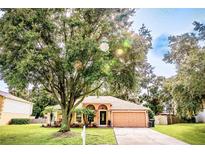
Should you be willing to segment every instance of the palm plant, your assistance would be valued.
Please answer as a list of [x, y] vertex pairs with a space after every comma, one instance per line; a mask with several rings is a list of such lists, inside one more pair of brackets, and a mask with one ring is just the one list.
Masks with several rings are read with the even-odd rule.
[[77, 108], [79, 109], [75, 109], [74, 112], [78, 114], [83, 114], [83, 120], [85, 125], [89, 124], [88, 123], [88, 121], [90, 125], [92, 121], [90, 120], [93, 119], [95, 115], [95, 111], [87, 108]]
[[50, 127], [53, 119], [54, 113], [55, 112], [58, 110], [54, 107], [56, 106], [48, 106], [44, 109], [43, 113], [46, 114], [48, 114], [49, 112], [50, 116]]

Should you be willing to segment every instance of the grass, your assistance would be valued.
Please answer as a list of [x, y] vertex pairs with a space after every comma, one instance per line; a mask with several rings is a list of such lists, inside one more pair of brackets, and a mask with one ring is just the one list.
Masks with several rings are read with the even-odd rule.
[[154, 128], [153, 129], [157, 131], [175, 138], [190, 144], [197, 145], [204, 145], [205, 143], [205, 124], [174, 124], [172, 125], [158, 125]]
[[[72, 132], [76, 134], [76, 136], [70, 137], [55, 137], [55, 133], [60, 129], [58, 128], [43, 128], [36, 124], [31, 124], [27, 125], [14, 125], [0, 126], [0, 145], [52, 145], [54, 144], [59, 145], [80, 145], [82, 144], [82, 140], [81, 136], [82, 128], [72, 128], [71, 131]], [[87, 128], [86, 131], [86, 144], [92, 145], [101, 144], [116, 144], [116, 142], [114, 132], [112, 128]]]

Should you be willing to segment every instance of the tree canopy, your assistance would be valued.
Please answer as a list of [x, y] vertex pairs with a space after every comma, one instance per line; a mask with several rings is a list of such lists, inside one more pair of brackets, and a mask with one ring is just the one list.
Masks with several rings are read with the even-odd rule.
[[205, 50], [204, 45], [205, 35], [205, 29], [203, 24], [197, 22], [193, 22], [194, 30], [192, 33], [186, 33], [181, 35], [169, 37], [169, 45], [171, 51], [165, 56], [164, 61], [171, 63], [175, 63], [177, 66], [177, 75], [169, 80], [169, 88], [174, 100], [177, 105], [177, 109], [178, 113], [181, 117], [186, 117], [190, 118], [198, 113], [202, 108], [203, 99], [205, 99], [205, 80], [204, 76], [205, 68]]
[[1, 9], [4, 13], [0, 21], [0, 68], [1, 76], [10, 87], [14, 87], [19, 89], [23, 89], [27, 87], [31, 84], [38, 87], [44, 87], [61, 106], [63, 119], [61, 131], [65, 132], [70, 130], [70, 125], [71, 115], [76, 106], [88, 95], [96, 91], [103, 85], [107, 85], [110, 87], [128, 87], [125, 91], [136, 86], [136, 80], [138, 76], [136, 69], [137, 66], [144, 61], [147, 50], [150, 46], [150, 35], [145, 35], [149, 33], [144, 26], [138, 35], [130, 30], [131, 23], [130, 18], [134, 13], [135, 9]]

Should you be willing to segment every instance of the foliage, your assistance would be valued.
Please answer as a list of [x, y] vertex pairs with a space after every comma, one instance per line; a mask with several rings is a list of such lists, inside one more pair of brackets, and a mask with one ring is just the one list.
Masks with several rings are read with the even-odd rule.
[[148, 51], [151, 47], [152, 45], [151, 40], [152, 42], [152, 36], [151, 38], [150, 31], [144, 26], [146, 25], [142, 25], [142, 26], [137, 34], [133, 33], [128, 33], [126, 32], [122, 39], [121, 39], [119, 44], [117, 44], [118, 49], [115, 54], [117, 55], [119, 59], [125, 67], [121, 69], [113, 69], [112, 71], [115, 78], [115, 80], [112, 80], [106, 84], [103, 84], [101, 88], [98, 90], [98, 94], [103, 95], [111, 95], [125, 100], [136, 101], [136, 96], [139, 91], [141, 82], [145, 82], [141, 80], [144, 76], [142, 69], [143, 70], [147, 63], [146, 60], [146, 56]]
[[82, 114], [84, 118], [84, 123], [87, 124], [87, 120], [91, 125], [91, 121], [89, 121], [89, 118], [93, 119], [94, 118], [96, 114], [95, 111], [87, 108], [78, 108], [73, 111], [76, 112], [78, 114]]
[[149, 119], [153, 119], [155, 114], [154, 113], [150, 108], [148, 111], [148, 115]]
[[71, 123], [71, 128], [83, 128], [84, 124], [82, 123], [73, 123], [72, 125]]
[[[56, 106], [48, 106], [46, 107], [45, 108], [43, 112], [43, 114], [49, 114], [50, 116], [50, 127], [53, 120], [54, 112], [57, 112], [59, 110], [54, 107]], [[66, 126], [61, 126], [64, 127]]]
[[[72, 112], [82, 101], [86, 96], [97, 91], [103, 84], [113, 85], [119, 81], [118, 77], [120, 77], [121, 84], [128, 88], [133, 87], [137, 76], [136, 72], [133, 72], [135, 66], [143, 60], [146, 54], [142, 50], [141, 46], [148, 48], [144, 46], [150, 38], [148, 37], [144, 38], [128, 30], [132, 23], [129, 19], [134, 13], [135, 9], [1, 9], [4, 13], [0, 21], [0, 47], [1, 51], [0, 56], [0, 66], [1, 76], [9, 86], [23, 89], [30, 85], [43, 86], [60, 105], [62, 109], [63, 123], [61, 130], [65, 132], [70, 130], [70, 121]], [[141, 29], [142, 33], [146, 33], [146, 30]], [[129, 61], [136, 61], [133, 64]], [[121, 75], [115, 76], [119, 73]]]
[[12, 120], [11, 118], [10, 124], [12, 125], [16, 125], [29, 124], [30, 123], [30, 119], [26, 118], [13, 118]]
[[169, 43], [171, 51], [165, 56], [164, 61], [171, 63], [175, 63], [177, 66], [177, 75], [174, 77], [168, 80], [169, 84], [169, 89], [172, 96], [177, 106], [177, 112], [181, 118], [185, 118], [183, 117], [191, 118], [199, 112], [202, 108], [203, 99], [205, 99], [205, 80], [204, 76], [205, 66], [205, 55], [203, 43], [204, 43], [204, 25], [194, 21], [195, 28], [194, 29], [195, 31], [191, 33], [187, 33], [177, 36], [169, 36]]
[[156, 115], [162, 112], [164, 107], [165, 106], [170, 102], [171, 98], [171, 97], [168, 92], [164, 86], [165, 77], [155, 76], [154, 74], [151, 74], [146, 82], [148, 82], [144, 85], [144, 89], [147, 90], [143, 94], [139, 96], [139, 98], [141, 102], [146, 107], [150, 108], [154, 113]]
[[34, 103], [33, 108], [33, 110], [32, 115], [36, 117], [34, 118], [42, 117], [44, 116], [43, 112], [46, 107], [49, 106], [56, 105], [57, 103], [50, 93], [49, 93], [46, 91], [42, 89], [37, 89], [33, 91], [32, 90], [31, 97], [31, 102]]
[[59, 110], [54, 107], [56, 106], [49, 106], [45, 107], [45, 108], [43, 112], [44, 114], [56, 112]]

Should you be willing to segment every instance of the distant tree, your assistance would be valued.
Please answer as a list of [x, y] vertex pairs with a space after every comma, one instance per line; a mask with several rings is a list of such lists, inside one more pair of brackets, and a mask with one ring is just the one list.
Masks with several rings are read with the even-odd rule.
[[43, 117], [44, 115], [43, 111], [44, 111], [47, 106], [52, 106], [57, 104], [56, 100], [53, 98], [51, 94], [46, 91], [42, 89], [36, 89], [31, 92], [31, 102], [34, 103], [33, 106], [33, 110], [32, 115], [36, 117], [35, 118]]
[[151, 109], [154, 113], [156, 115], [162, 112], [163, 110], [164, 101], [165, 101], [163, 97], [164, 96], [163, 87], [163, 83], [165, 79], [164, 77], [151, 76], [153, 77], [152, 80], [151, 79], [148, 85], [146, 85], [146, 87], [145, 92], [139, 96], [140, 101], [147, 107]]
[[202, 108], [203, 99], [205, 99], [205, 78], [204, 74], [205, 70], [205, 50], [204, 45], [205, 35], [205, 29], [203, 24], [197, 22], [193, 22], [195, 27], [193, 33], [186, 33], [181, 35], [169, 37], [169, 44], [171, 51], [167, 54], [166, 54], [164, 59], [166, 62], [173, 63], [177, 65], [177, 75], [170, 80], [169, 83], [171, 94], [177, 106], [177, 112], [179, 116], [184, 117], [190, 118], [198, 113]]
[[2, 9], [3, 15], [0, 19], [0, 67], [1, 75], [8, 85], [22, 89], [26, 87], [30, 84], [34, 85], [43, 86], [55, 99], [61, 107], [62, 111], [62, 123], [60, 131], [65, 132], [70, 131], [70, 124], [72, 112], [83, 100], [87, 96], [95, 92], [104, 84], [111, 84], [118, 80], [118, 72], [124, 79], [119, 79], [125, 87], [132, 85], [136, 78], [136, 72], [133, 72], [135, 65], [129, 65], [130, 58], [137, 63], [141, 61], [146, 53], [141, 53], [141, 46], [144, 42], [135, 43], [136, 39], [141, 39], [129, 30], [132, 23], [129, 19], [134, 13], [135, 9]]

